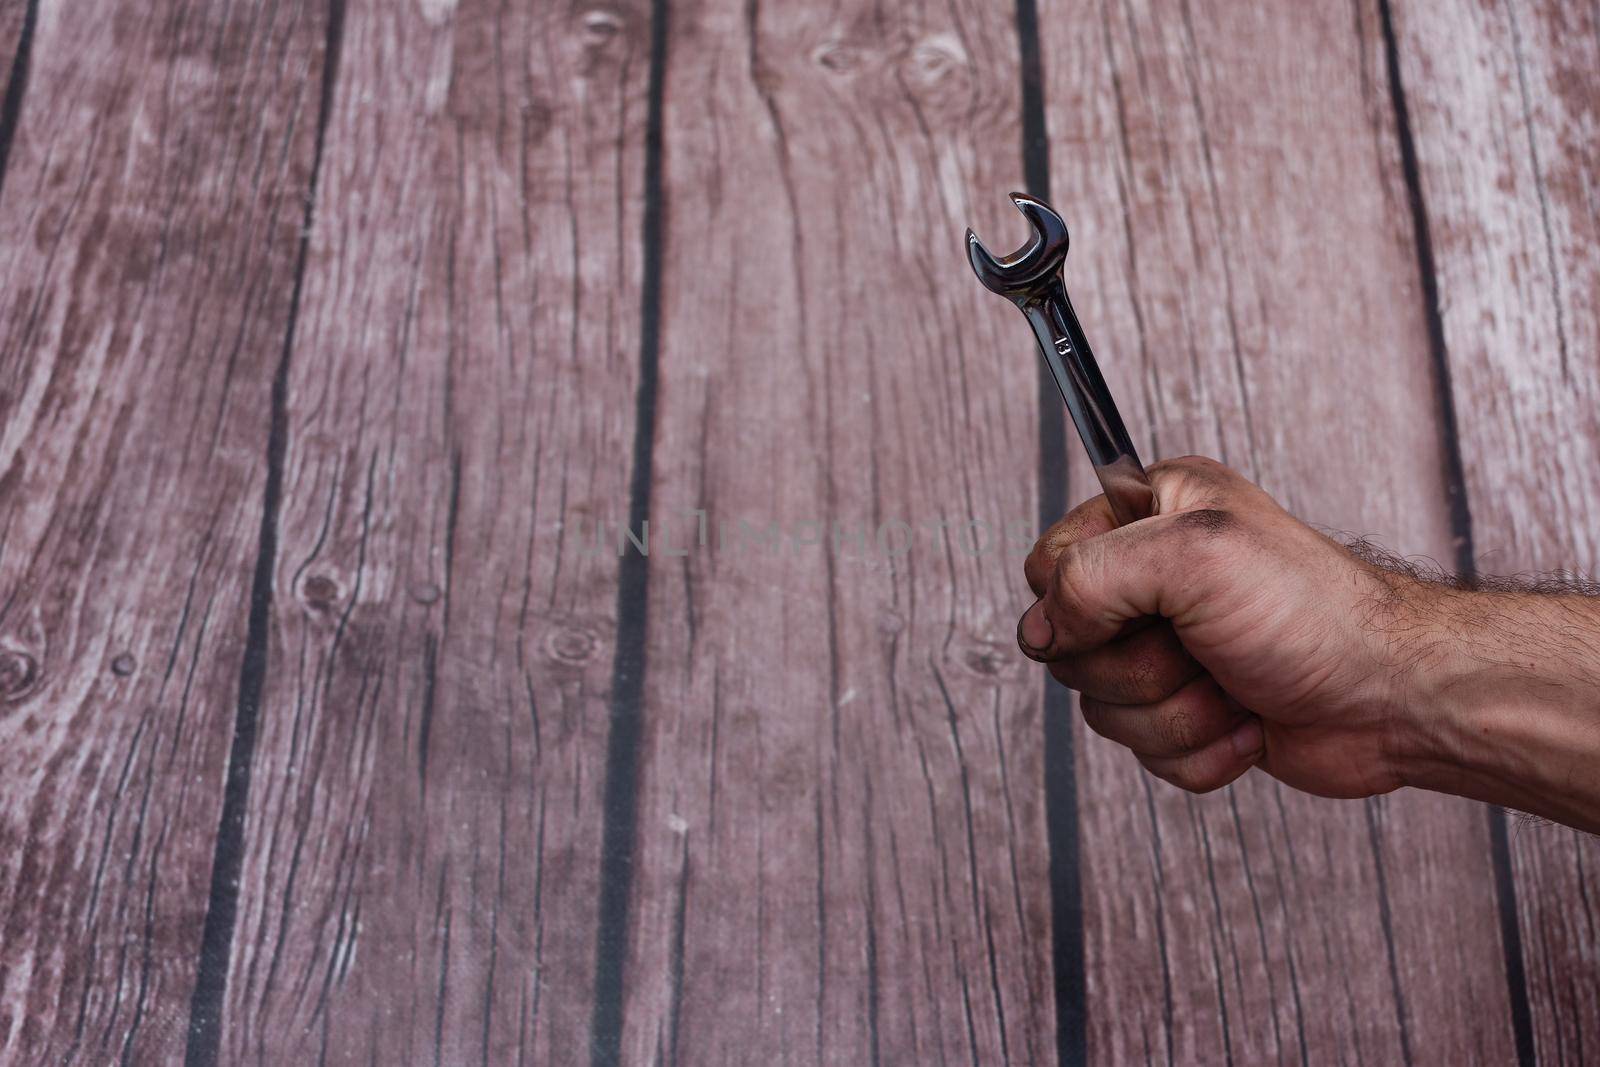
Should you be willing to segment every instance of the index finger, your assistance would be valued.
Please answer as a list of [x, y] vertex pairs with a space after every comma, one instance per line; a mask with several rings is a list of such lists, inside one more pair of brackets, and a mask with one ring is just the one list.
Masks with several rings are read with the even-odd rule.
[[1060, 555], [1073, 544], [1115, 529], [1117, 524], [1105, 495], [1101, 494], [1080, 503], [1054, 524], [1037, 540], [1024, 565], [1026, 579], [1035, 596], [1043, 597]]

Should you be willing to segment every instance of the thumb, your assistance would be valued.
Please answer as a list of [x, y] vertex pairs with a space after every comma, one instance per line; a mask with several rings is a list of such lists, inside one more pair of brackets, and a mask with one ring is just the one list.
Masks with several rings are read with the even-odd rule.
[[1025, 613], [1019, 626], [1019, 642], [1028, 656], [1045, 662], [1098, 647], [1118, 635], [1129, 620], [1156, 614], [1180, 623], [1204, 598], [1217, 573], [1235, 554], [1243, 533], [1241, 521], [1228, 510], [1203, 508], [1154, 516], [1068, 546], [1057, 559], [1040, 599]]

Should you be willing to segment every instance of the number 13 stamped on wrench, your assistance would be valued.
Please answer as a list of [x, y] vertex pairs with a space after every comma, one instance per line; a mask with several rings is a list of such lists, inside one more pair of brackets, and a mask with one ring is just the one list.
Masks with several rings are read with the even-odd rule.
[[1120, 526], [1155, 513], [1155, 494], [1068, 299], [1061, 272], [1069, 244], [1068, 231], [1062, 218], [1042, 201], [1018, 192], [1010, 197], [1035, 231], [1029, 244], [1007, 257], [995, 258], [969, 229], [966, 236], [969, 259], [977, 276], [988, 289], [1013, 301], [1027, 317], [1045, 360], [1069, 410]]

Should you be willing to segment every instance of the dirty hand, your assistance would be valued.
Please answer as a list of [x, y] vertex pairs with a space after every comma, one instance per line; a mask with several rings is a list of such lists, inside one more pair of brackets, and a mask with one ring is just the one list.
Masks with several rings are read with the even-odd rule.
[[1406, 632], [1412, 591], [1405, 582], [1291, 516], [1259, 488], [1216, 460], [1188, 457], [1152, 465], [1149, 471], [1158, 499], [1157, 515], [1118, 529], [1103, 495], [1079, 505], [1039, 539], [1026, 563], [1026, 578], [1039, 600], [1022, 615], [1017, 636], [1025, 654], [1046, 663], [1055, 679], [1081, 693], [1081, 710], [1090, 729], [1129, 748], [1152, 774], [1199, 793], [1224, 786], [1255, 765], [1294, 787], [1329, 797], [1359, 797], [1390, 791], [1403, 783], [1394, 743], [1408, 661], [1396, 638]]

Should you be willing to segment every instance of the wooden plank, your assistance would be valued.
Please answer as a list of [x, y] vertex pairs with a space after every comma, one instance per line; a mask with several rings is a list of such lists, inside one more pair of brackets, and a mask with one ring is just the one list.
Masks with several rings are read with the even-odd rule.
[[[1001, 242], [1024, 229], [1004, 193], [1021, 185], [1016, 29], [988, 3], [814, 5], [703, 0], [672, 6], [666, 103], [667, 240], [652, 536], [667, 529], [676, 557], [652, 547], [647, 690], [623, 1053], [624, 1062], [1048, 1062], [1055, 1058], [1039, 679], [1014, 650], [1014, 625], [1027, 596], [1020, 570], [1035, 515], [1036, 357], [1016, 312], [980, 288], [966, 264], [960, 235], [969, 222]], [[962, 540], [969, 519], [988, 524], [984, 544]], [[944, 540], [926, 524], [953, 523]], [[708, 544], [695, 543], [703, 510]]]
[[0, 783], [0, 836], [8, 862], [0, 887], [0, 1058], [8, 1062], [175, 1062], [183, 1053], [246, 638], [252, 568], [260, 532], [273, 374], [287, 334], [305, 196], [312, 174], [322, 8], [301, 3], [198, 5], [164, 1], [136, 7], [108, 2], [43, 8], [31, 43], [27, 84], [0, 198]]
[[224, 1062], [577, 1062], [589, 1046], [609, 692], [615, 640], [618, 555], [585, 549], [577, 534], [627, 499], [639, 354], [640, 217], [649, 24], [639, 7], [358, 2], [348, 6], [288, 391], [285, 497], [274, 576], [280, 604], [273, 631], [227, 1001]]
[[[0, 98], [10, 94], [11, 88], [13, 65], [18, 55], [26, 53], [37, 18], [37, 14], [29, 0], [3, 0], [0, 4]], [[20, 114], [20, 95], [18, 105]]]
[[[1600, 148], [1593, 135], [1600, 106], [1600, 12], [1577, 4], [1477, 5], [1432, 0], [1397, 10], [1395, 33], [1415, 138], [1419, 180], [1436, 267], [1440, 323], [1451, 378], [1475, 567], [1494, 574], [1552, 571], [1600, 573], [1600, 275]], [[1600, 880], [1600, 843], [1576, 831], [1512, 821], [1509, 833], [1533, 1046], [1541, 1062], [1578, 1062], [1600, 1044], [1600, 944], [1594, 936], [1600, 908], [1590, 888]]]
[[27, 62], [37, 21], [37, 6], [27, 0], [0, 0], [0, 189], [3, 189], [6, 160], [26, 93], [27, 77]]
[[[1425, 318], [1375, 7], [1232, 5], [1202, 13], [1181, 0], [1098, 6], [1091, 17], [1043, 19], [1055, 200], [1074, 231], [1067, 281], [1113, 386], [1149, 455], [1209, 452], [1245, 471], [1306, 520], [1370, 535], [1399, 550], [1448, 558], [1452, 549]], [[1508, 1060], [1513, 1042], [1482, 809], [1450, 798], [1404, 793], [1356, 804], [1296, 795], [1255, 771], [1229, 790], [1195, 799], [1146, 778], [1124, 751], [1079, 729], [1091, 1061], [1293, 1061], [1308, 1056], [1382, 1062]], [[1073, 498], [1092, 492], [1092, 480], [1074, 444]]]

